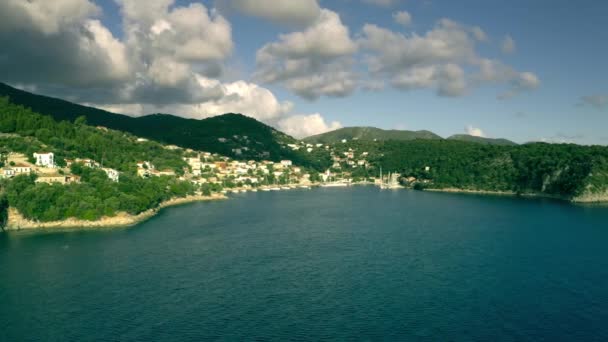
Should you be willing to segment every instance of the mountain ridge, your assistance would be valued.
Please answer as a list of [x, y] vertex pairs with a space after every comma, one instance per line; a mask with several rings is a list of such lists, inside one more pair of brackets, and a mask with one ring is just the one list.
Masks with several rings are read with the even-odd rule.
[[510, 140], [502, 138], [494, 138], [482, 137], [465, 134], [456, 134], [448, 137], [446, 140], [454, 140], [470, 142], [485, 144], [504, 145], [511, 146], [518, 145], [518, 144]]
[[351, 139], [362, 140], [403, 140], [426, 139], [438, 140], [442, 139], [439, 135], [427, 130], [412, 131], [406, 130], [388, 130], [367, 126], [355, 126], [351, 127], [346, 127], [320, 134], [311, 136], [301, 140], [308, 142], [323, 143], [333, 143], [338, 142], [344, 139], [351, 140]]
[[315, 135], [302, 139], [303, 141], [313, 143], [337, 143], [344, 139], [349, 140], [379, 140], [383, 141], [390, 140], [406, 141], [418, 139], [427, 140], [455, 140], [482, 144], [503, 145], [516, 145], [518, 144], [508, 139], [498, 138], [492, 138], [480, 137], [464, 134], [455, 134], [448, 137], [444, 138], [429, 130], [420, 130], [416, 131], [391, 129], [387, 130], [369, 126], [351, 126]]

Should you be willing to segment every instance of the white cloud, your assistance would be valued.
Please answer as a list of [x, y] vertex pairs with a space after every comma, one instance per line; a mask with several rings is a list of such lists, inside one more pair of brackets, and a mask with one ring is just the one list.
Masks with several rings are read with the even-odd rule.
[[507, 98], [527, 90], [535, 89], [541, 83], [536, 75], [530, 72], [518, 72], [498, 61], [486, 59], [479, 56], [476, 44], [487, 40], [487, 36], [481, 28], [466, 26], [448, 19], [440, 19], [432, 29], [421, 35], [416, 33], [404, 34], [369, 24], [364, 25], [362, 34], [358, 42], [362, 49], [367, 52], [366, 61], [369, 70], [375, 79], [384, 77], [389, 78], [392, 85], [398, 89], [407, 90], [428, 88], [433, 89], [441, 96], [460, 96], [468, 93], [470, 88], [488, 82], [507, 84], [509, 89], [498, 97]]
[[410, 14], [406, 11], [401, 11], [393, 13], [393, 18], [396, 23], [404, 26], [408, 26], [412, 23], [412, 18]]
[[580, 99], [580, 103], [578, 104], [582, 105], [591, 106], [598, 109], [604, 109], [608, 108], [608, 94], [596, 94], [592, 95], [582, 96]]
[[357, 49], [356, 43], [350, 38], [349, 29], [342, 23], [338, 14], [329, 10], [323, 9], [318, 20], [304, 31], [281, 35], [278, 41], [264, 45], [257, 53], [256, 58], [257, 69], [256, 78], [266, 83], [280, 83], [300, 96], [312, 100], [324, 95], [329, 96], [344, 96], [350, 94], [356, 87], [356, 77], [352, 71], [353, 55]]
[[479, 26], [475, 26], [471, 28], [471, 32], [472, 32], [476, 40], [483, 42], [487, 41], [488, 39], [487, 34]]
[[293, 107], [292, 103], [288, 101], [279, 102], [271, 91], [255, 84], [242, 81], [233, 82], [220, 85], [219, 81], [205, 79], [201, 79], [200, 82], [209, 82], [214, 83], [223, 88], [224, 96], [218, 100], [205, 102], [195, 106], [194, 117], [198, 118], [217, 115], [230, 112], [235, 113], [241, 113], [255, 118], [259, 120], [265, 121], [285, 115], [292, 111]]
[[318, 112], [314, 114], [306, 115], [296, 115], [287, 117], [278, 121], [276, 126], [282, 131], [297, 138], [302, 138], [323, 133], [341, 128], [342, 126], [339, 122], [335, 121], [328, 124]]
[[465, 128], [465, 130], [466, 134], [477, 137], [485, 137], [485, 135], [483, 131], [479, 128], [474, 127], [471, 125], [467, 125]]
[[312, 23], [320, 16], [321, 10], [317, 0], [291, 0], [287, 1], [265, 0], [216, 0], [216, 5], [223, 11], [227, 12], [234, 10], [250, 16], [258, 17], [283, 24], [288, 24], [307, 25]]
[[0, 6], [0, 31], [5, 30], [14, 30], [15, 33], [20, 29], [24, 29], [28, 31], [38, 31], [46, 35], [50, 35], [58, 33], [68, 26], [78, 25], [88, 18], [98, 16], [102, 10], [91, 1], [87, 0], [57, 0], [53, 1], [35, 0], [26, 1], [18, 0], [3, 0]]
[[122, 81], [127, 77], [130, 67], [124, 45], [111, 34], [95, 17], [102, 13], [95, 4], [87, 0], [33, 1], [5, 0], [0, 3], [0, 44], [3, 48], [0, 52], [0, 71], [4, 81], [27, 84], [43, 80], [52, 83], [62, 83], [74, 86], [100, 86]]
[[514, 40], [513, 39], [510, 35], [506, 35], [503, 40], [502, 44], [501, 45], [501, 50], [505, 53], [510, 54], [516, 51], [516, 45]]

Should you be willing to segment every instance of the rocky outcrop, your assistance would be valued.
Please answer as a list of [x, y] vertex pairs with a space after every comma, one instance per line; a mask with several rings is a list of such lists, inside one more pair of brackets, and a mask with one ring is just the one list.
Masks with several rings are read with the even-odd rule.
[[606, 190], [602, 192], [586, 192], [581, 195], [577, 196], [572, 199], [572, 202], [579, 203], [600, 203], [604, 202], [608, 203], [608, 190]]
[[133, 215], [123, 212], [111, 217], [103, 217], [98, 220], [92, 221], [82, 220], [71, 218], [65, 220], [48, 222], [41, 222], [27, 219], [16, 209], [12, 207], [8, 209], [8, 218], [5, 230], [41, 229], [70, 228], [101, 228], [124, 227], [131, 226], [144, 221], [155, 215], [160, 209], [171, 206], [199, 201], [205, 201], [225, 199], [226, 197], [222, 195], [205, 196], [199, 195], [194, 195], [181, 198], [175, 198], [164, 202], [157, 208], [148, 210], [137, 215]]

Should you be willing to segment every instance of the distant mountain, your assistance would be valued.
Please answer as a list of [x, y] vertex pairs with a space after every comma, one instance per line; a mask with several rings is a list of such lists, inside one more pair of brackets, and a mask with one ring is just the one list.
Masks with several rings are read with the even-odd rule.
[[432, 132], [424, 130], [420, 131], [394, 130], [387, 130], [371, 127], [347, 127], [325, 133], [305, 138], [304, 141], [314, 143], [331, 143], [338, 142], [344, 139], [350, 140], [354, 139], [359, 140], [404, 140], [425, 139], [438, 140], [442, 139], [441, 137]]
[[506, 139], [497, 139], [481, 137], [464, 134], [458, 134], [450, 136], [446, 140], [451, 140], [471, 142], [479, 143], [484, 144], [499, 145], [512, 146], [518, 144], [514, 142]]
[[0, 83], [0, 96], [8, 96], [11, 102], [28, 107], [36, 112], [53, 117], [57, 121], [67, 120], [72, 121], [81, 116], [85, 116], [89, 125], [100, 126], [131, 133], [137, 136], [169, 144], [221, 154], [239, 159], [267, 159], [278, 160], [284, 158], [298, 159], [293, 152], [282, 145], [294, 142], [295, 139], [275, 129], [252, 118], [239, 114], [226, 114], [201, 120], [183, 118], [166, 114], [156, 114], [138, 117], [117, 114], [95, 108], [80, 105], [59, 99], [30, 93]]

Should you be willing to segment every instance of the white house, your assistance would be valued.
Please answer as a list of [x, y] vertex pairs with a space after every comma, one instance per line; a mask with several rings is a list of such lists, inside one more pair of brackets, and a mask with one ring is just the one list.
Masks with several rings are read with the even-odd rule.
[[54, 158], [54, 154], [51, 152], [47, 153], [34, 153], [33, 155], [36, 160], [36, 165], [41, 166], [52, 168], [56, 167], [55, 166]]
[[12, 167], [12, 168], [17, 175], [20, 174], [30, 174], [32, 171], [31, 167], [28, 165], [20, 163], [17, 164]]
[[115, 182], [118, 182], [119, 180], [119, 173], [117, 170], [109, 168], [103, 168], [102, 170], [106, 173], [109, 179]]
[[2, 178], [10, 178], [14, 176], [15, 176], [15, 171], [11, 168], [3, 168], [1, 174]]
[[280, 164], [286, 167], [291, 166], [292, 166], [292, 161], [290, 160], [281, 160]]

